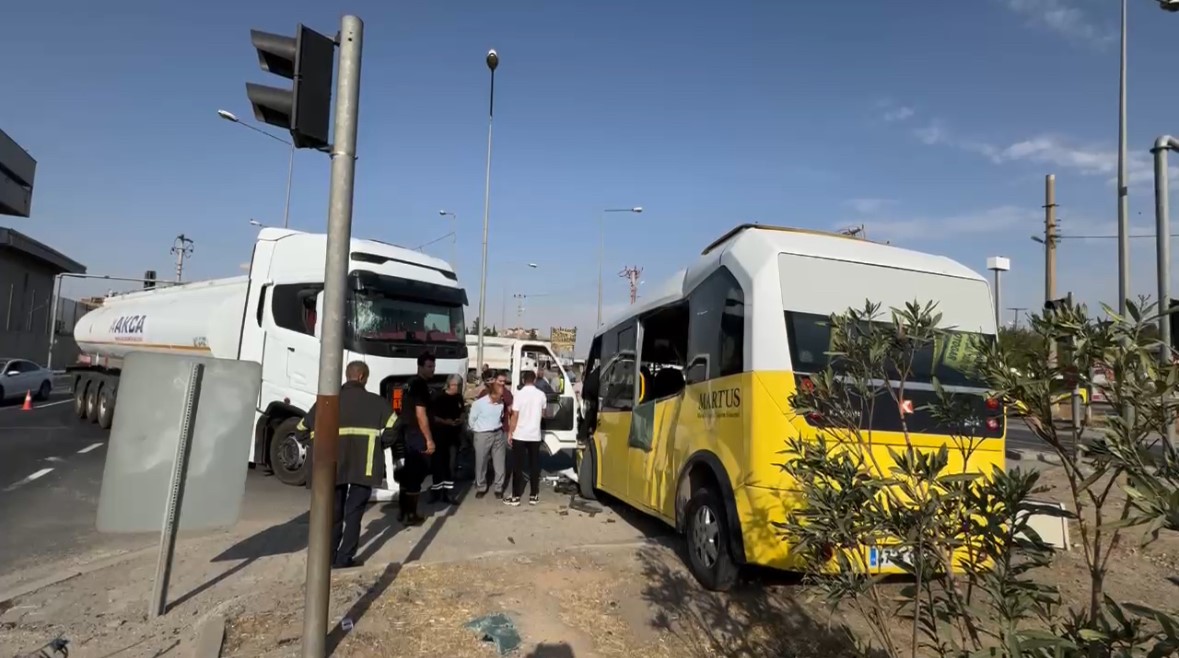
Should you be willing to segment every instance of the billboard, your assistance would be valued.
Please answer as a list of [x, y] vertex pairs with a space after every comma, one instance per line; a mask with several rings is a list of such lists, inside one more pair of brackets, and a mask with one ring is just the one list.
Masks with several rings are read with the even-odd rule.
[[569, 328], [551, 327], [550, 332], [550, 341], [555, 352], [559, 354], [566, 353], [572, 355], [576, 342], [577, 327]]

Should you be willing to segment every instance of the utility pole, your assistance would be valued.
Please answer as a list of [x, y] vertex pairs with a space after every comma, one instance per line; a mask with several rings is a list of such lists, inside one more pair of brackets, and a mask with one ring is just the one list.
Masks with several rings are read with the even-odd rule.
[[630, 304], [636, 303], [638, 295], [639, 278], [643, 270], [640, 267], [634, 266], [632, 267], [626, 267], [623, 271], [619, 273], [619, 276], [628, 280], [630, 295]]
[[1024, 311], [1029, 310], [1025, 307], [1008, 307], [1007, 311], [1009, 310], [1014, 312], [1014, 328], [1017, 329], [1020, 327], [1020, 313]]
[[348, 266], [349, 262], [355, 174], [363, 31], [363, 23], [357, 16], [345, 15], [341, 20], [338, 38], [339, 53], [330, 177], [329, 208], [325, 259], [321, 347], [319, 361], [314, 431], [315, 439], [312, 443], [311, 499], [308, 532], [302, 658], [324, 658], [326, 651], [331, 575], [330, 568], [332, 527], [340, 421], [340, 392], [342, 377]]
[[[1045, 300], [1046, 304], [1056, 299], [1056, 249], [1059, 236], [1056, 218], [1056, 211], [1055, 178], [1054, 174], [1048, 174], [1045, 179], [1045, 224], [1043, 240], [1045, 251]], [[1055, 342], [1050, 342], [1048, 359], [1050, 367], [1054, 367], [1056, 363], [1056, 347]]]
[[176, 282], [181, 283], [185, 258], [190, 257], [193, 252], [194, 241], [183, 234], [177, 236], [171, 249], [171, 253], [177, 256], [176, 269]]
[[517, 300], [517, 320], [518, 326], [523, 327], [523, 323], [522, 320], [523, 316], [525, 299], [528, 298], [526, 294], [519, 293], [513, 294], [513, 298]]

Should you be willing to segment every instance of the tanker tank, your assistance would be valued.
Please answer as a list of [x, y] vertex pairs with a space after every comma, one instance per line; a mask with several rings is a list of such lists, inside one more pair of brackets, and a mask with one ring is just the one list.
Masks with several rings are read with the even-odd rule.
[[75, 339], [83, 354], [100, 356], [108, 360], [120, 360], [133, 351], [148, 351], [175, 354], [201, 355], [219, 358], [236, 358], [237, 354], [249, 278], [242, 276], [159, 288], [106, 298], [101, 306], [81, 317], [74, 330]]

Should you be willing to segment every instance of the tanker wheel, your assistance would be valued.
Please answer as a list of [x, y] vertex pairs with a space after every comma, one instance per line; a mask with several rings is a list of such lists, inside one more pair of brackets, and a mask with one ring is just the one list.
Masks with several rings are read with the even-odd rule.
[[309, 447], [299, 439], [299, 433], [296, 428], [301, 419], [297, 417], [291, 417], [279, 424], [270, 440], [269, 453], [270, 466], [277, 478], [286, 485], [301, 486], [306, 483], [308, 476], [307, 470], [309, 453]]
[[86, 391], [85, 406], [85, 420], [92, 422], [97, 422], [98, 418], [98, 394], [99, 382], [91, 382]]
[[109, 430], [113, 423], [113, 418], [115, 403], [115, 398], [113, 392], [109, 389], [104, 387], [98, 395], [98, 401], [97, 422], [100, 428]]
[[74, 411], [77, 418], [83, 420], [86, 418], [86, 395], [89, 382], [84, 379], [80, 379], [75, 382], [73, 394], [74, 398]]

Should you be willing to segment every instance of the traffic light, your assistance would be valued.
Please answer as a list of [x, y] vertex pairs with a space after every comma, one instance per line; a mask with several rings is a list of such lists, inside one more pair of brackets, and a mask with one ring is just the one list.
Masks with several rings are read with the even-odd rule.
[[258, 121], [288, 129], [297, 148], [320, 148], [328, 146], [334, 60], [334, 40], [299, 24], [294, 38], [251, 29], [251, 41], [258, 53], [261, 70], [293, 80], [292, 88], [286, 89], [250, 83], [246, 83], [247, 95]]

